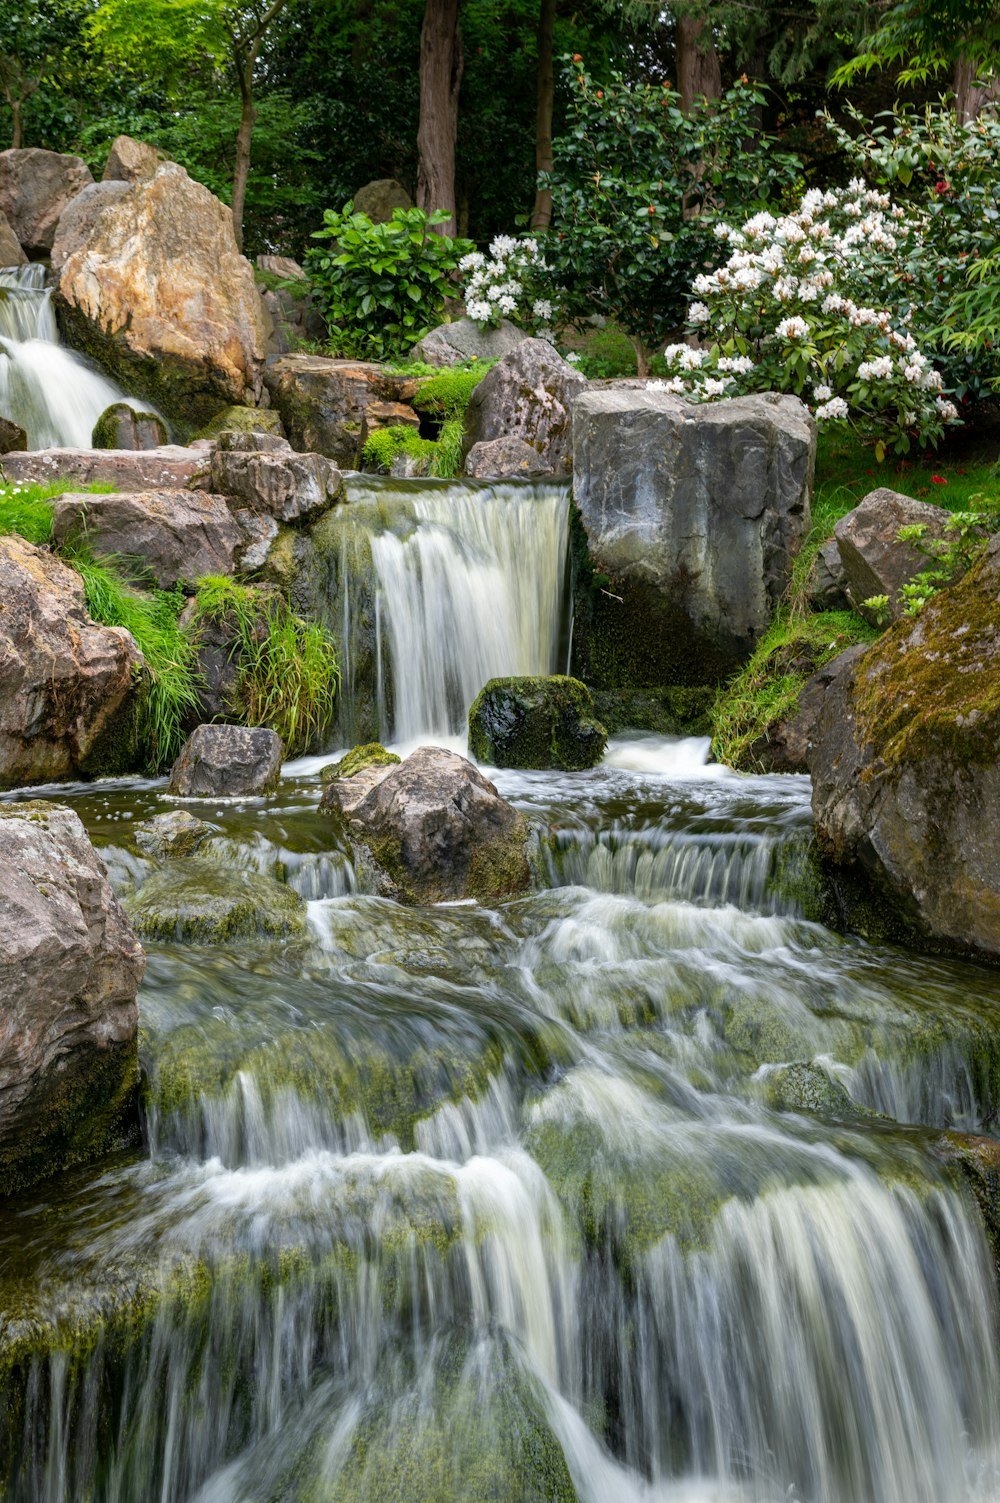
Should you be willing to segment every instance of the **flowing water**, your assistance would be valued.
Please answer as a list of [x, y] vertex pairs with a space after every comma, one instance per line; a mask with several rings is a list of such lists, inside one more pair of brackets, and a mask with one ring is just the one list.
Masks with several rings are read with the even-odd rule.
[[[141, 999], [146, 1141], [143, 1149], [35, 1189], [0, 1219], [0, 1494], [11, 1503], [485, 1503], [999, 1503], [1000, 1397], [994, 1264], [983, 1221], [959, 1167], [964, 1150], [983, 1158], [1000, 1097], [1000, 975], [838, 937], [811, 919], [809, 781], [795, 777], [741, 778], [705, 764], [706, 744], [645, 739], [617, 742], [593, 772], [494, 774], [538, 834], [536, 888], [493, 911], [469, 903], [408, 910], [364, 891], [332, 823], [318, 812], [320, 758], [290, 764], [276, 796], [193, 805], [213, 831], [194, 861], [278, 877], [302, 897], [304, 927], [293, 942], [152, 943]], [[479, 495], [504, 516], [445, 513], [436, 491], [415, 502], [409, 525], [371, 543], [399, 727], [406, 732], [456, 731], [454, 706], [490, 671], [552, 666], [559, 651], [559, 554], [539, 565], [565, 525], [565, 496], [547, 491]], [[79, 810], [125, 902], [158, 871], [134, 842], [135, 822], [172, 806], [162, 783], [135, 781], [47, 790]], [[442, 632], [422, 701], [399, 678], [426, 670], [416, 632]], [[533, 568], [545, 609], [504, 570]]]
[[89, 366], [80, 356], [60, 344], [44, 266], [37, 263], [0, 271], [0, 414], [27, 431], [29, 449], [56, 447], [90, 448], [93, 429], [102, 412], [113, 403], [129, 400], [115, 383]]

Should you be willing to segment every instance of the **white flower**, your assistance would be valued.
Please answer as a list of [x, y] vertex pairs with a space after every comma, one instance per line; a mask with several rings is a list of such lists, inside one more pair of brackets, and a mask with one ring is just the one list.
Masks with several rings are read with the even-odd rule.
[[698, 394], [704, 398], [710, 400], [715, 397], [727, 395], [731, 382], [727, 379], [718, 379], [709, 377], [703, 380], [698, 390]]
[[462, 258], [459, 263], [459, 270], [465, 271], [474, 270], [480, 267], [484, 264], [485, 257], [480, 251], [473, 251]]
[[807, 337], [809, 331], [809, 326], [804, 318], [797, 316], [793, 316], [782, 320], [777, 326], [776, 332], [779, 337], [791, 340]]
[[646, 389], [650, 391], [663, 392], [676, 395], [687, 395], [690, 391], [690, 384], [678, 376], [665, 381], [661, 380], [652, 380], [646, 382]]
[[814, 386], [813, 391], [814, 399], [819, 403], [824, 403], [829, 401], [833, 395], [832, 389], [829, 385], [820, 383]]
[[834, 397], [816, 409], [815, 416], [818, 421], [822, 421], [830, 419], [843, 419], [847, 417], [849, 412], [848, 405], [844, 399], [839, 397]]
[[539, 298], [534, 301], [532, 309], [534, 318], [546, 321], [552, 320], [553, 315], [553, 307], [551, 301], [543, 298]]
[[473, 321], [482, 323], [487, 322], [493, 317], [493, 309], [488, 302], [480, 300], [466, 300], [466, 310], [468, 315]]
[[689, 371], [695, 370], [701, 367], [707, 357], [705, 351], [683, 344], [674, 344], [666, 347], [663, 353], [667, 365], [678, 365], [682, 370]]
[[687, 311], [687, 318], [688, 322], [697, 325], [707, 323], [710, 318], [710, 311], [707, 305], [701, 302], [694, 302], [689, 307]]
[[575, 364], [580, 362], [582, 358], [581, 353], [574, 351], [570, 351], [565, 357], [568, 362]]
[[939, 396], [935, 398], [935, 405], [938, 412], [945, 422], [954, 422], [958, 420], [959, 415], [958, 410], [954, 403], [942, 397]]
[[893, 364], [891, 355], [883, 355], [872, 360], [859, 363], [856, 374], [859, 380], [866, 381], [892, 378], [893, 370]]
[[745, 374], [754, 369], [754, 362], [751, 357], [744, 355], [742, 356], [720, 357], [716, 363], [716, 369], [723, 372], [730, 372], [734, 374]]

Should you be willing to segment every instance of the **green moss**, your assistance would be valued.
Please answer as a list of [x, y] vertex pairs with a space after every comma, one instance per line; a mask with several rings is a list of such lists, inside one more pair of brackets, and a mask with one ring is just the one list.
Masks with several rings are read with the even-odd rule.
[[437, 447], [432, 440], [421, 438], [417, 430], [410, 425], [400, 424], [374, 430], [363, 444], [361, 459], [364, 467], [386, 473], [390, 472], [397, 457], [404, 456], [425, 461], [428, 467]]
[[717, 698], [717, 689], [714, 685], [694, 686], [672, 685], [619, 691], [612, 689], [596, 689], [593, 696], [596, 716], [612, 735], [624, 730], [643, 730], [671, 736], [707, 736], [711, 734], [711, 714]]
[[420, 381], [412, 401], [415, 409], [442, 420], [462, 418], [474, 390], [497, 361], [493, 360], [483, 360], [471, 365], [441, 368], [433, 375]]
[[146, 938], [185, 942], [218, 943], [255, 936], [290, 937], [304, 932], [303, 904], [297, 894], [268, 876], [220, 866], [203, 857], [180, 859], [152, 875], [126, 905], [137, 933]]
[[227, 431], [268, 433], [281, 437], [285, 436], [280, 414], [274, 409], [242, 406], [229, 406], [219, 412], [194, 435], [197, 439], [215, 439], [222, 433]]
[[596, 719], [592, 694], [580, 680], [560, 675], [545, 677], [511, 677], [492, 679], [481, 690], [469, 712], [469, 748], [475, 759], [499, 767], [581, 770], [596, 765], [603, 756], [607, 741], [607, 731]]
[[107, 450], [121, 448], [122, 423], [127, 424], [129, 428], [140, 425], [146, 426], [150, 430], [149, 437], [155, 436], [157, 445], [166, 443], [168, 436], [165, 424], [157, 413], [132, 409], [129, 404], [122, 402], [111, 405], [100, 416], [92, 432], [91, 443], [94, 449]]
[[350, 778], [367, 767], [398, 765], [401, 760], [398, 755], [385, 749], [381, 744], [372, 742], [355, 747], [336, 763], [329, 764], [320, 771], [320, 782], [325, 783], [338, 779]]

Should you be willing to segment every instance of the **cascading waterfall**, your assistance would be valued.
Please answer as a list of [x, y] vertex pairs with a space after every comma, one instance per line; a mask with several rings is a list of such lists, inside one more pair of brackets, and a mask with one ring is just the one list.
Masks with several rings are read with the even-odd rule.
[[80, 356], [60, 344], [44, 266], [37, 263], [0, 271], [0, 414], [27, 431], [29, 449], [60, 447], [90, 448], [93, 429], [102, 412], [113, 403], [129, 400], [113, 382], [90, 367]]
[[[563, 593], [568, 524], [568, 492], [557, 484], [380, 481], [359, 476], [349, 481], [347, 516], [336, 521], [341, 530], [338, 557], [339, 608], [331, 613], [343, 642], [345, 694], [349, 701], [358, 688], [358, 674], [369, 679], [377, 697], [378, 734], [383, 741], [411, 743], [422, 737], [449, 738], [464, 734], [468, 709], [481, 687], [494, 676], [544, 674], [556, 671], [564, 622]], [[371, 642], [361, 671], [360, 622], [364, 619]], [[358, 575], [368, 580], [367, 599], [358, 599]]]

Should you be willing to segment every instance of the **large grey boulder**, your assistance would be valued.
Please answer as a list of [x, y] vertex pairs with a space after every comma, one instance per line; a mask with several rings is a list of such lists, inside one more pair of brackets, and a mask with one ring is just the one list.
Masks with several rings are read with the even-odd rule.
[[136, 994], [144, 969], [144, 955], [106, 877], [106, 872], [75, 812], [57, 805], [38, 801], [0, 806], [0, 1197], [75, 1163], [91, 1159], [126, 1141], [137, 1125], [134, 1108], [138, 1079]]
[[134, 183], [152, 178], [160, 166], [169, 159], [169, 154], [150, 144], [125, 135], [119, 135], [112, 144], [102, 176], [102, 181], [115, 181]]
[[551, 467], [545, 458], [521, 437], [509, 436], [475, 443], [465, 458], [464, 473], [470, 477], [484, 479], [500, 477], [537, 478], [553, 473]]
[[281, 739], [272, 729], [231, 725], [203, 725], [197, 727], [182, 748], [171, 770], [168, 791], [179, 796], [198, 797], [257, 795], [270, 792], [278, 783], [284, 750]]
[[211, 447], [185, 447], [176, 444], [149, 450], [55, 449], [7, 454], [4, 459], [4, 471], [11, 482], [44, 485], [60, 480], [79, 487], [94, 485], [112, 486], [119, 491], [140, 491], [154, 489], [208, 489]]
[[290, 442], [297, 451], [319, 454], [333, 460], [342, 470], [358, 467], [366, 410], [370, 405], [389, 401], [406, 401], [415, 393], [417, 381], [388, 374], [377, 364], [302, 354], [288, 354], [268, 359], [265, 381], [273, 406], [279, 411]]
[[867, 599], [884, 595], [888, 597], [888, 613], [892, 620], [898, 620], [904, 611], [900, 590], [930, 563], [928, 556], [912, 542], [899, 541], [900, 528], [918, 525], [924, 527], [927, 541], [932, 542], [945, 536], [947, 514], [939, 508], [884, 487], [868, 493], [859, 504], [837, 522], [834, 534], [847, 583], [847, 593], [854, 607], [873, 624], [880, 624], [880, 611], [863, 606]]
[[366, 214], [375, 223], [390, 222], [396, 209], [409, 209], [413, 207], [413, 201], [409, 193], [403, 185], [394, 179], [380, 179], [368, 182], [356, 191], [353, 201], [354, 212]]
[[0, 269], [8, 269], [25, 264], [28, 259], [16, 235], [5, 214], [0, 210]]
[[0, 152], [0, 210], [6, 217], [15, 236], [29, 256], [42, 258], [52, 250], [59, 219], [67, 206], [94, 178], [81, 158], [36, 148], [18, 148]]
[[508, 320], [502, 320], [496, 328], [482, 328], [470, 318], [461, 318], [434, 328], [414, 346], [411, 353], [414, 359], [439, 367], [450, 367], [472, 359], [491, 360], [501, 359], [526, 341], [530, 336]]
[[900, 620], [863, 655], [843, 655], [840, 671], [827, 689], [810, 757], [817, 836], [823, 851], [848, 884], [857, 877], [871, 896], [852, 910], [856, 926], [878, 938], [877, 920], [885, 919], [888, 932], [1000, 960], [1000, 642], [1000, 537], [995, 537], [981, 561], [961, 581], [936, 595], [916, 618]]
[[320, 808], [341, 815], [359, 865], [370, 874], [378, 890], [406, 902], [426, 903], [471, 897], [488, 904], [522, 891], [529, 884], [530, 874], [525, 850], [527, 827], [523, 816], [500, 796], [494, 786], [468, 760], [442, 748], [420, 747], [397, 766], [366, 765], [352, 777], [338, 777], [327, 785]]
[[500, 360], [473, 390], [465, 418], [465, 454], [479, 443], [505, 438], [519, 438], [537, 451], [549, 472], [567, 475], [572, 463], [571, 413], [575, 399], [586, 390], [587, 381], [544, 339], [527, 339]]
[[175, 163], [162, 164], [151, 178], [132, 182], [108, 181], [86, 187], [63, 212], [52, 248], [52, 265], [58, 274], [57, 301], [68, 341], [96, 359], [131, 392], [146, 398], [174, 424], [189, 432], [205, 424], [223, 405], [255, 405], [262, 396], [266, 338], [265, 315], [251, 265], [237, 250], [230, 209]]
[[0, 537], [0, 787], [61, 780], [92, 772], [123, 770], [124, 731], [143, 659], [132, 637], [123, 629], [97, 625], [87, 614], [82, 577], [46, 550], [37, 548], [16, 536]]
[[697, 405], [659, 390], [620, 388], [583, 392], [573, 407], [573, 492], [588, 539], [592, 570], [577, 589], [576, 650], [583, 677], [603, 689], [624, 678], [635, 684], [704, 683], [723, 676], [747, 658], [789, 583], [792, 563], [809, 526], [816, 443], [816, 427], [805, 406], [794, 397], [766, 394]]
[[167, 489], [106, 494], [68, 493], [56, 498], [53, 504], [53, 540], [59, 545], [83, 539], [97, 556], [119, 558], [140, 583], [149, 575], [160, 588], [170, 588], [178, 582], [192, 583], [203, 576], [232, 574], [237, 550], [243, 545], [243, 535], [223, 497], [199, 491]]
[[213, 489], [238, 500], [278, 521], [291, 523], [315, 518], [335, 503], [343, 492], [343, 480], [340, 472], [330, 460], [319, 454], [296, 453], [287, 442], [268, 433], [224, 433], [212, 458], [210, 475]]

